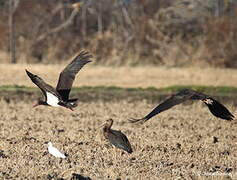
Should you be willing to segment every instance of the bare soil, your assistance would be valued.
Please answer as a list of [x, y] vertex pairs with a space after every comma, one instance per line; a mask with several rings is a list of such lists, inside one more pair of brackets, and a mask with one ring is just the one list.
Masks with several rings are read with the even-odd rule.
[[[27, 100], [6, 102], [3, 98], [0, 102], [0, 178], [5, 179], [72, 179], [73, 175], [78, 174], [95, 179], [168, 179], [175, 178], [198, 179], [214, 178], [223, 179], [233, 179], [237, 178], [237, 126], [236, 121], [230, 122], [213, 117], [206, 107], [199, 103], [188, 104], [180, 105], [155, 117], [144, 124], [131, 124], [126, 121], [130, 117], [141, 117], [150, 111], [158, 102], [154, 103], [149, 103], [145, 100], [129, 102], [125, 100], [107, 102], [99, 100], [95, 102], [81, 102], [74, 112], [61, 108], [40, 107], [36, 108], [31, 108], [34, 102], [26, 101]], [[113, 147], [109, 143], [105, 141], [101, 133], [100, 125], [108, 118], [113, 118], [115, 122], [113, 128], [121, 131], [126, 134], [132, 145], [134, 152], [129, 154]], [[52, 141], [53, 145], [68, 155], [66, 159], [62, 160], [55, 158], [47, 152], [47, 141]], [[237, 114], [236, 109], [232, 104], [228, 103], [225, 105], [235, 114]]]

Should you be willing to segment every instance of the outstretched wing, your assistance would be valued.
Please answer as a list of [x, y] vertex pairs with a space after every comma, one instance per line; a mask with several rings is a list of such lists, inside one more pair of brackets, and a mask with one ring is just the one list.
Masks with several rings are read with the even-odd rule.
[[32, 73], [26, 70], [25, 70], [27, 74], [33, 83], [37, 85], [41, 90], [43, 93], [45, 97], [46, 98], [47, 98], [46, 91], [47, 91], [57, 96], [59, 96], [55, 89], [51, 86], [49, 84], [45, 83], [43, 79], [36, 75], [35, 75]]
[[209, 96], [205, 94], [195, 91], [189, 89], [185, 89], [172, 96], [160, 104], [155, 108], [147, 115], [144, 117], [140, 119], [135, 119], [133, 118], [129, 120], [129, 121], [133, 123], [136, 122], [144, 122], [148, 120], [154, 116], [166, 110], [170, 109], [170, 108], [183, 102], [190, 99], [193, 100], [200, 100], [204, 102], [208, 107], [210, 111], [214, 116], [227, 120], [233, 120], [234, 117], [227, 108], [216, 100]]
[[83, 66], [88, 63], [91, 62], [90, 58], [92, 58], [92, 55], [88, 54], [90, 53], [86, 51], [82, 51], [73, 59], [71, 63], [66, 66], [65, 68], [60, 74], [58, 82], [56, 89], [59, 94], [60, 94], [64, 101], [66, 101], [68, 100], [70, 91], [74, 80], [76, 75]]
[[144, 122], [148, 120], [154, 116], [160, 113], [173, 107], [174, 106], [184, 102], [185, 101], [189, 99], [193, 96], [194, 92], [194, 91], [188, 89], [184, 89], [182, 90], [176, 94], [172, 95], [171, 97], [167, 99], [156, 107], [148, 114], [144, 117], [140, 119], [137, 119], [131, 118], [129, 121], [133, 123], [138, 122]]

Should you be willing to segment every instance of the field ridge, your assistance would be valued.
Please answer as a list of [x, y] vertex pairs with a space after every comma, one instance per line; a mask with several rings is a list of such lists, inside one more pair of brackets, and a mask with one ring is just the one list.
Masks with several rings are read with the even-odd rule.
[[[157, 102], [157, 100], [161, 100], [172, 94], [176, 93], [182, 89], [187, 88], [199, 91], [221, 99], [222, 100], [233, 102], [237, 100], [237, 88], [232, 86], [212, 86], [190, 85], [172, 85], [174, 86], [161, 87], [163, 88], [150, 87], [144, 88], [140, 87], [134, 88], [135, 87], [128, 88], [116, 86], [88, 86], [74, 87], [72, 90], [72, 96], [80, 97], [80, 101], [84, 102], [91, 101], [101, 100], [105, 101], [122, 100], [127, 99], [132, 101], [137, 100], [141, 100], [145, 99], [150, 102]], [[39, 97], [41, 92], [37, 87], [31, 87], [15, 85], [4, 85], [0, 87], [0, 91], [1, 97], [4, 97], [4, 99], [17, 99], [21, 98], [23, 100], [29, 100], [34, 99]]]

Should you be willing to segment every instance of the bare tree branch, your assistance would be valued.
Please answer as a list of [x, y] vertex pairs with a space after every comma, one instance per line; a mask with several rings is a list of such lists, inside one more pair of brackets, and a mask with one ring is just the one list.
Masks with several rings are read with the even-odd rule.
[[[36, 28], [34, 29], [36, 29], [34, 35], [35, 33], [35, 37], [39, 35], [41, 27], [50, 22], [56, 14], [64, 8], [63, 4], [61, 3], [59, 4], [51, 11], [50, 18], [44, 18], [36, 24]], [[33, 38], [36, 39], [38, 38]]]
[[36, 44], [46, 39], [49, 35], [60, 32], [61, 31], [69, 26], [73, 23], [73, 19], [75, 18], [79, 11], [77, 10], [79, 9], [74, 9], [71, 14], [69, 18], [64, 22], [58, 26], [49, 30], [38, 37], [34, 43], [35, 44]]
[[18, 7], [20, 2], [20, 0], [14, 0], [13, 2], [12, 13], [14, 14]]
[[134, 29], [134, 25], [127, 10], [122, 4], [121, 8], [122, 8], [123, 15], [127, 24], [129, 24], [132, 29]]
[[16, 57], [16, 49], [15, 36], [14, 19], [14, 15], [19, 5], [20, 1], [21, 0], [10, 0], [9, 3], [9, 37], [10, 53], [10, 59], [11, 63], [15, 63], [17, 62]]

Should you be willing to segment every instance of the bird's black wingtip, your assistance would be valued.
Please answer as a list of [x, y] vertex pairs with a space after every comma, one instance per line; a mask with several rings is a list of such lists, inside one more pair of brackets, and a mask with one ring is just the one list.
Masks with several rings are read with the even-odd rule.
[[26, 72], [29, 77], [33, 77], [35, 75], [33, 74], [26, 69], [25, 70]]
[[83, 50], [79, 52], [79, 55], [86, 56], [91, 56], [92, 58], [92, 55], [88, 52], [90, 51]]
[[26, 68], [25, 70], [27, 74], [30, 73]]
[[83, 50], [79, 53], [79, 55], [89, 57], [87, 58], [92, 58], [93, 56], [89, 51]]

